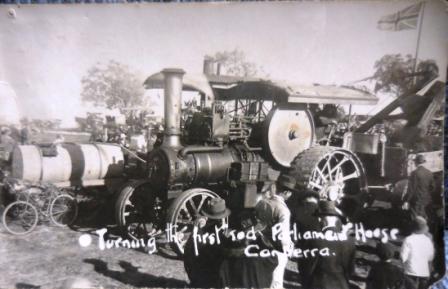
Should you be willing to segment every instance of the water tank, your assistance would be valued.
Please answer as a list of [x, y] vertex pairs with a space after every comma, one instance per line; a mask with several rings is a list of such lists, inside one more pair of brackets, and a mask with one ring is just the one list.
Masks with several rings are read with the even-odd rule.
[[31, 145], [20, 145], [15, 148], [12, 155], [12, 177], [35, 182], [40, 181], [55, 183], [71, 181], [97, 180], [104, 179], [122, 177], [124, 168], [124, 158], [122, 150], [119, 146], [112, 144], [85, 144], [66, 143], [55, 146], [57, 154], [54, 156], [46, 156], [39, 146]]

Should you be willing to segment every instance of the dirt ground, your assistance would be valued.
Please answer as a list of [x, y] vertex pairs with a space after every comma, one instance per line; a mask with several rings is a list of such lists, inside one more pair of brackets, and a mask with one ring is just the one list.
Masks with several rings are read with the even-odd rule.
[[75, 231], [68, 228], [63, 228], [44, 226], [38, 226], [35, 231], [25, 236], [13, 236], [2, 230], [0, 237], [0, 251], [1, 257], [0, 262], [3, 273], [0, 277], [0, 288], [65, 288], [76, 287], [80, 288], [93, 287], [101, 287], [105, 288], [118, 287], [185, 287], [188, 280], [181, 261], [168, 258], [161, 252], [150, 255], [144, 252], [126, 248], [100, 250], [98, 246], [98, 237], [92, 233], [92, 244], [87, 247], [82, 247], [78, 241], [83, 232]]
[[[150, 254], [142, 250], [123, 248], [99, 249], [98, 237], [93, 228], [64, 228], [40, 225], [31, 234], [24, 236], [13, 236], [6, 232], [4, 228], [0, 225], [0, 264], [2, 271], [0, 278], [0, 288], [86, 288], [90, 287], [101, 288], [181, 287], [188, 287], [188, 278], [184, 270], [182, 261], [175, 258], [172, 252], [166, 248], [166, 244], [162, 242], [157, 244], [157, 252]], [[373, 243], [365, 243], [358, 246], [355, 275], [352, 282], [361, 288], [365, 287], [364, 280], [368, 273], [370, 266], [377, 258], [372, 254]], [[300, 288], [295, 262], [290, 261], [285, 276], [285, 287]], [[79, 239], [82, 235], [90, 236], [91, 244], [85, 247], [80, 245]], [[114, 228], [108, 227], [109, 232], [113, 232]]]

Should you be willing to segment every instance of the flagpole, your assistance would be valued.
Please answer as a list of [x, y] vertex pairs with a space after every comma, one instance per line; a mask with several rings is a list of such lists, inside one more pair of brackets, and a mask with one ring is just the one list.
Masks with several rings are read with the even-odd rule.
[[[413, 66], [413, 73], [416, 73], [418, 57], [419, 50], [420, 44], [421, 34], [423, 23], [424, 11], [426, 2], [424, 1], [422, 2], [421, 15], [419, 15], [418, 26], [418, 32], [416, 48], [415, 53], [415, 60]], [[416, 82], [416, 76], [414, 79], [414, 85]]]

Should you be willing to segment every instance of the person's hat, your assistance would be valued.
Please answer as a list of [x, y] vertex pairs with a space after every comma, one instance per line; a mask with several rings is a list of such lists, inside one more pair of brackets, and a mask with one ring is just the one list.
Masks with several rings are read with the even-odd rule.
[[426, 159], [424, 155], [420, 154], [418, 154], [415, 158], [415, 160], [414, 160], [417, 165], [420, 164], [425, 163], [426, 161]]
[[277, 182], [278, 185], [285, 188], [295, 191], [297, 190], [296, 187], [297, 182], [296, 182], [295, 178], [289, 175], [283, 174], [281, 174], [278, 179]]
[[313, 198], [319, 200], [320, 194], [319, 196], [319, 192], [310, 189], [306, 189], [306, 190], [300, 193], [300, 197], [298, 198], [302, 201], [305, 201], [310, 198]]
[[414, 232], [417, 233], [423, 233], [427, 231], [428, 230], [428, 226], [426, 221], [423, 217], [419, 216], [417, 216], [414, 221]]
[[318, 208], [315, 213], [316, 216], [336, 216], [341, 217], [341, 214], [336, 207], [334, 202], [332, 201], [320, 201], [318, 207]]
[[394, 255], [394, 250], [391, 244], [387, 243], [384, 243], [380, 242], [376, 247], [376, 252], [380, 259], [382, 260], [386, 260], [391, 259]]
[[201, 214], [206, 217], [212, 219], [221, 219], [225, 218], [229, 216], [231, 211], [227, 208], [226, 207], [225, 201], [221, 198], [217, 197], [210, 200], [206, 203], [204, 207], [201, 211]]

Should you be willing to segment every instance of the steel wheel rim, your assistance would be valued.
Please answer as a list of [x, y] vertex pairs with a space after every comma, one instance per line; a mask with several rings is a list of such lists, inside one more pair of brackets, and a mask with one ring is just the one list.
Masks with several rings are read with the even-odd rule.
[[193, 229], [194, 223], [200, 215], [200, 211], [206, 203], [207, 200], [218, 197], [212, 192], [207, 191], [203, 190], [198, 191], [198, 192], [191, 196], [190, 196], [183, 201], [181, 206], [177, 210], [175, 215], [173, 224], [178, 227], [172, 227], [175, 235], [175, 242], [182, 254], [184, 253], [184, 249], [185, 245], [189, 238]]
[[352, 183], [357, 185], [359, 191], [361, 191], [362, 184], [361, 183], [360, 178], [363, 174], [362, 169], [358, 164], [358, 162], [352, 154], [348, 152], [336, 150], [327, 154], [317, 163], [312, 172], [308, 184], [308, 188], [319, 193], [321, 199], [326, 200], [335, 201], [338, 205], [346, 198], [351, 198], [355, 195], [348, 193], [347, 186], [348, 182]]

